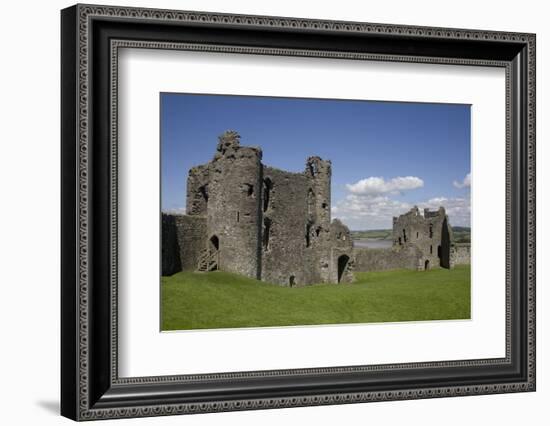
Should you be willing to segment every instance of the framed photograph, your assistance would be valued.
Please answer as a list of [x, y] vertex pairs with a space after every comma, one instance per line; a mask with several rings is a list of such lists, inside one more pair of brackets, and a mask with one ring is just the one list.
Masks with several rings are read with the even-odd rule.
[[69, 419], [84, 420], [535, 391], [535, 34], [85, 5], [77, 5], [61, 11], [62, 87], [62, 366], [61, 413]]

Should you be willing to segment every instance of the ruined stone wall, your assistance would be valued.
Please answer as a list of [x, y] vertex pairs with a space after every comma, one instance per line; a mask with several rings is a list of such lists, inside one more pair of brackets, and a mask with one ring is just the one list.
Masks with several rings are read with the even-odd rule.
[[423, 256], [420, 250], [416, 247], [412, 245], [400, 248], [398, 247], [376, 249], [370, 248], [354, 248], [353, 252], [355, 260], [354, 270], [364, 272], [389, 270], [400, 269], [408, 269], [417, 270], [423, 268]]
[[451, 263], [454, 265], [462, 265], [471, 263], [471, 247], [469, 243], [455, 243], [452, 248], [451, 255]]
[[292, 173], [269, 167], [264, 167], [263, 171], [264, 189], [264, 198], [262, 204], [263, 225], [262, 230], [262, 261], [261, 276], [262, 280], [282, 285], [300, 286], [310, 282], [313, 275], [310, 263], [306, 261], [306, 250], [311, 250], [311, 247], [306, 247], [307, 197], [309, 185], [307, 177], [302, 173]]
[[210, 169], [208, 165], [201, 165], [192, 168], [189, 170], [187, 182], [186, 211], [188, 215], [199, 215], [206, 216], [207, 210], [207, 206], [209, 195], [209, 173]]
[[308, 235], [306, 245], [309, 246], [306, 251], [306, 261], [310, 265], [308, 283], [335, 282], [331, 278], [331, 270], [333, 263], [331, 249], [331, 213], [330, 209], [331, 201], [331, 177], [332, 173], [331, 162], [315, 156], [307, 159], [304, 173], [309, 182], [308, 194], [306, 231]]
[[416, 206], [408, 212], [398, 217], [393, 217], [393, 243], [394, 247], [405, 247], [409, 245], [413, 245], [419, 248], [423, 257], [423, 269], [429, 269], [440, 266], [447, 268], [451, 267], [450, 257], [452, 238], [452, 233], [447, 216], [443, 207], [436, 211], [424, 210], [423, 216]]
[[355, 268], [355, 262], [353, 248], [353, 242], [349, 228], [338, 219], [334, 219], [330, 226], [330, 263], [329, 278], [327, 282], [337, 283], [348, 282], [354, 282], [354, 277], [353, 272]]
[[181, 262], [179, 254], [179, 245], [177, 235], [177, 231], [175, 219], [173, 215], [162, 214], [161, 233], [161, 272], [162, 276], [169, 276], [181, 271]]
[[198, 257], [202, 249], [206, 247], [207, 238], [206, 217], [202, 216], [176, 215], [164, 214], [162, 216], [162, 276], [171, 275], [182, 270], [196, 270], [198, 262]]

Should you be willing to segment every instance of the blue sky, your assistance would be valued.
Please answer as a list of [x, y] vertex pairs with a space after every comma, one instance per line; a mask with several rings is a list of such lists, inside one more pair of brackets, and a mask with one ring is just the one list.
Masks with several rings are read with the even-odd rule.
[[163, 211], [184, 211], [187, 173], [190, 167], [210, 161], [214, 155], [218, 135], [231, 128], [241, 134], [241, 144], [262, 147], [264, 164], [295, 172], [303, 171], [307, 156], [317, 155], [332, 162], [332, 216], [341, 218], [351, 229], [371, 229], [390, 228], [392, 216], [403, 213], [413, 206], [436, 208], [443, 204], [453, 225], [470, 226], [470, 105], [310, 99], [161, 93], [161, 194]]

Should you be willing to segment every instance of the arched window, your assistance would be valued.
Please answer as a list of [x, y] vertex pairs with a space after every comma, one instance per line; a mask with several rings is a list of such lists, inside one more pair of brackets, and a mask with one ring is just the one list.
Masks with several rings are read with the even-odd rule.
[[219, 238], [215, 235], [213, 235], [210, 239], [210, 248], [216, 251], [219, 251]]
[[208, 200], [208, 184], [202, 185], [204, 186], [199, 187], [199, 192], [201, 195], [203, 199], [207, 204]]

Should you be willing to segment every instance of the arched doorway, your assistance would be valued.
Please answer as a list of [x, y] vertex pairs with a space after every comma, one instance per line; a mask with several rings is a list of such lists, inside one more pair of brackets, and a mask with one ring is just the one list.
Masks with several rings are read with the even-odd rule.
[[295, 280], [295, 276], [293, 275], [292, 274], [289, 278], [289, 283], [290, 287], [294, 287], [296, 283]]
[[213, 235], [208, 241], [207, 246], [201, 252], [198, 259], [198, 265], [197, 270], [201, 272], [207, 272], [217, 270], [219, 270], [219, 240], [217, 236]]
[[349, 256], [345, 255], [341, 255], [338, 259], [338, 273], [337, 282], [340, 283], [343, 277], [347, 267], [349, 260]]
[[217, 236], [215, 235], [213, 235], [210, 239], [210, 249], [214, 251], [219, 251], [219, 240]]
[[426, 260], [424, 264], [425, 271], [426, 270], [428, 270], [430, 266], [430, 261], [428, 260]]

